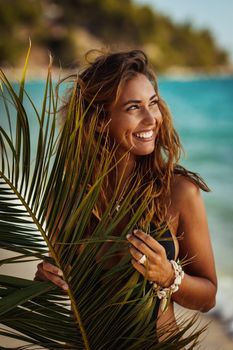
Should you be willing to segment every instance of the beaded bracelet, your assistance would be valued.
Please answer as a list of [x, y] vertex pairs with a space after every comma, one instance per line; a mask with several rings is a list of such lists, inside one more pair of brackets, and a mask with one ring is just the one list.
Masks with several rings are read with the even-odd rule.
[[179, 261], [170, 260], [170, 262], [173, 268], [175, 274], [175, 278], [174, 281], [170, 287], [166, 288], [164, 288], [160, 286], [155, 283], [153, 283], [153, 287], [156, 292], [157, 297], [162, 300], [161, 305], [161, 309], [164, 313], [167, 309], [171, 298], [171, 295], [177, 291], [178, 291], [180, 285], [184, 276], [184, 270], [183, 272], [182, 267], [179, 262]]

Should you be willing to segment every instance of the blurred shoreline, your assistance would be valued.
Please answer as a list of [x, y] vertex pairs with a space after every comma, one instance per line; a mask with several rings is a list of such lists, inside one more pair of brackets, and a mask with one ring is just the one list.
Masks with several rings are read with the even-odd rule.
[[[184, 80], [191, 79], [212, 78], [233, 77], [233, 64], [225, 66], [220, 66], [213, 70], [205, 70], [202, 68], [198, 69], [194, 69], [189, 67], [182, 67], [174, 66], [169, 68], [165, 71], [156, 75], [160, 78]], [[34, 66], [29, 63], [26, 75], [26, 81], [38, 81], [45, 80], [48, 72], [48, 66]], [[4, 73], [9, 80], [14, 82], [18, 82], [21, 80], [23, 69], [23, 67], [0, 67], [0, 68]], [[74, 69], [67, 69], [61, 68], [54, 66], [52, 69], [52, 75], [54, 80], [58, 80], [68, 76], [77, 74], [78, 70], [78, 67]]]

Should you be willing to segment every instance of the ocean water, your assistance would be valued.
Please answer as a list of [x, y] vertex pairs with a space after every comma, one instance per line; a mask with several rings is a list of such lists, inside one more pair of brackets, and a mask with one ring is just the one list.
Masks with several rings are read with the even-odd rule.
[[[181, 163], [190, 170], [197, 172], [205, 179], [213, 192], [203, 195], [206, 205], [210, 230], [216, 262], [219, 284], [217, 299], [217, 304], [213, 312], [220, 315], [233, 335], [233, 216], [233, 77], [222, 77], [218, 78], [200, 77], [194, 79], [188, 78], [178, 79], [159, 78], [160, 93], [167, 103], [172, 113], [175, 125], [180, 135], [186, 154]], [[27, 84], [27, 91], [38, 108], [41, 106], [43, 96], [44, 82], [38, 81], [33, 81]], [[0, 100], [0, 113], [2, 113], [3, 106]], [[36, 135], [36, 126], [32, 124], [33, 129]], [[33, 110], [26, 106], [33, 116]]]
[[160, 79], [160, 92], [168, 104], [173, 116], [175, 125], [180, 135], [186, 154], [185, 158], [182, 160], [182, 164], [190, 170], [197, 172], [203, 177], [211, 189], [211, 193], [203, 193], [203, 195], [206, 206], [211, 237], [215, 256], [219, 287], [218, 285], [217, 304], [213, 312], [220, 316], [226, 324], [229, 332], [233, 334], [233, 77], [211, 78], [203, 78], [178, 80]]

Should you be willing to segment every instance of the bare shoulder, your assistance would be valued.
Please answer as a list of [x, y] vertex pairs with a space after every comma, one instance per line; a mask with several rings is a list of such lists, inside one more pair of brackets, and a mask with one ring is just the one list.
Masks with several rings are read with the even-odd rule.
[[181, 191], [185, 194], [187, 195], [191, 195], [199, 193], [199, 189], [198, 185], [194, 183], [191, 179], [183, 175], [177, 174], [174, 177], [172, 184], [172, 191], [176, 192], [177, 191]]
[[175, 175], [173, 181], [172, 180], [171, 193], [171, 201], [175, 206], [182, 207], [187, 204], [194, 201], [199, 201], [201, 196], [199, 186], [192, 181], [192, 180], [185, 176], [181, 175]]

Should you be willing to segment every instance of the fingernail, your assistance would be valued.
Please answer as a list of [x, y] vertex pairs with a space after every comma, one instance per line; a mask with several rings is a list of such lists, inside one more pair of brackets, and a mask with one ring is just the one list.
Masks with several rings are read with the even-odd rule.
[[128, 240], [132, 235], [131, 234], [127, 234], [126, 237]]
[[62, 286], [63, 290], [67, 291], [69, 287], [68, 286], [66, 283], [63, 283]]
[[133, 231], [134, 235], [135, 234], [139, 231], [136, 229], [134, 230]]
[[62, 277], [63, 277], [63, 273], [62, 270], [58, 269], [57, 272], [58, 275]]

